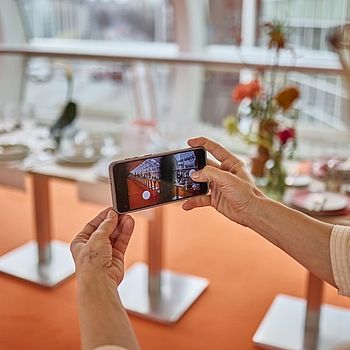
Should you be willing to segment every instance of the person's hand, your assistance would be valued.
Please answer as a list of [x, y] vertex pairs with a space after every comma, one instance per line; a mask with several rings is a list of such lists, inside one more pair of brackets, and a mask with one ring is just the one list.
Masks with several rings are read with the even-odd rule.
[[124, 255], [134, 228], [134, 221], [130, 216], [126, 215], [120, 216], [109, 207], [103, 211], [87, 224], [71, 243], [71, 250], [76, 267], [77, 278], [90, 279], [91, 277], [101, 276], [105, 277], [117, 285], [122, 281], [124, 274]]
[[253, 214], [256, 201], [258, 197], [264, 197], [261, 191], [257, 189], [250, 175], [246, 170], [242, 161], [237, 158], [224, 148], [218, 144], [210, 140], [202, 137], [189, 140], [188, 143], [191, 147], [197, 147], [202, 146], [216, 158], [220, 163], [209, 160], [207, 166], [191, 175], [192, 179], [197, 182], [205, 182], [210, 181], [210, 194], [202, 196], [196, 196], [189, 199], [183, 204], [183, 209], [188, 210], [198, 207], [211, 206], [231, 220], [236, 222], [245, 226], [249, 226], [249, 219]]

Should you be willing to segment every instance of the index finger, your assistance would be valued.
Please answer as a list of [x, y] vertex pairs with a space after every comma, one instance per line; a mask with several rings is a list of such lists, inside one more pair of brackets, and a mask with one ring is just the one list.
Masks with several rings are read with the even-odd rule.
[[240, 159], [236, 157], [226, 149], [222, 146], [215, 142], [204, 137], [200, 137], [188, 140], [188, 144], [192, 147], [197, 147], [201, 146], [205, 148], [209, 152], [218, 160], [221, 162], [221, 169], [227, 171], [231, 172], [235, 174], [237, 173], [237, 171], [244, 167], [244, 163]]

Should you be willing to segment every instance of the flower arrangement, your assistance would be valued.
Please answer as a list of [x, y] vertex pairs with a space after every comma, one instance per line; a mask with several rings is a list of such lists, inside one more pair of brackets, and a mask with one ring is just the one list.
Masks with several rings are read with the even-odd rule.
[[[257, 145], [257, 153], [252, 159], [252, 174], [258, 177], [264, 176], [265, 164], [267, 160], [276, 158], [277, 154], [283, 158], [283, 153], [288, 147], [291, 156], [296, 146], [296, 135], [295, 126], [298, 114], [297, 110], [294, 106], [300, 95], [298, 87], [293, 85], [289, 85], [276, 89], [277, 81], [276, 71], [278, 68], [279, 49], [285, 48], [287, 42], [285, 27], [283, 23], [279, 21], [275, 21], [264, 25], [267, 30], [268, 39], [268, 48], [273, 50], [276, 57], [276, 62], [271, 71], [271, 75], [269, 84], [264, 85], [265, 78], [264, 71], [260, 69], [256, 78], [249, 82], [240, 84], [234, 87], [232, 91], [232, 100], [235, 107], [238, 106], [232, 115], [225, 118], [224, 125], [229, 134], [238, 134], [249, 144], [253, 144]], [[241, 128], [243, 124], [246, 128]]]

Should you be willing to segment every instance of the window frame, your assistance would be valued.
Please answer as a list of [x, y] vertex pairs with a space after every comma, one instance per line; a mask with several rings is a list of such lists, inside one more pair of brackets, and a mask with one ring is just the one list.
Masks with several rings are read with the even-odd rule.
[[[117, 42], [118, 49], [110, 42], [94, 42], [93, 50], [88, 51], [87, 46], [92, 44], [92, 41], [76, 42], [70, 38], [69, 41], [54, 39], [27, 39], [27, 43], [15, 45], [11, 44], [0, 44], [0, 55], [17, 55], [23, 58], [40, 56], [85, 59], [99, 59], [109, 61], [119, 61], [172, 64], [176, 65], [176, 71], [175, 80], [181, 75], [180, 81], [182, 86], [188, 86], [186, 80], [198, 90], [196, 101], [188, 101], [191, 97], [185, 89], [176, 89], [173, 100], [177, 102], [177, 106], [182, 104], [187, 107], [189, 102], [192, 103], [192, 110], [197, 120], [201, 102], [200, 94], [203, 87], [203, 69], [194, 74], [180, 74], [184, 67], [193, 72], [197, 66], [223, 70], [249, 69], [254, 70], [258, 67], [272, 68], [267, 49], [257, 47], [253, 45], [251, 33], [256, 31], [258, 23], [258, 2], [254, 0], [242, 0], [243, 10], [247, 13], [253, 6], [256, 14], [255, 21], [251, 21], [252, 28], [243, 28], [242, 34], [244, 46], [240, 48], [229, 45], [207, 45], [201, 36], [200, 40], [195, 39], [198, 32], [205, 33], [205, 7], [202, 8], [202, 18], [198, 21], [198, 12], [193, 4], [185, 0], [173, 0], [175, 20], [176, 35], [177, 39], [175, 43], [139, 42]], [[319, 57], [320, 51], [299, 49], [296, 62], [287, 50], [281, 51], [281, 63], [279, 69], [283, 71], [293, 71], [311, 74], [332, 74], [341, 76], [342, 70], [337, 56], [333, 52], [321, 51], [323, 58]], [[323, 128], [310, 128], [299, 125], [300, 135], [306, 139], [312, 140], [315, 133], [319, 135], [323, 133]], [[332, 130], [335, 136], [343, 139], [344, 133], [347, 138], [350, 134], [350, 127], [345, 131]], [[177, 115], [181, 112], [180, 108], [175, 108]], [[22, 17], [22, 27], [25, 25]], [[244, 13], [241, 18], [244, 20]], [[249, 38], [244, 37], [249, 34]], [[330, 132], [329, 128], [326, 132]]]

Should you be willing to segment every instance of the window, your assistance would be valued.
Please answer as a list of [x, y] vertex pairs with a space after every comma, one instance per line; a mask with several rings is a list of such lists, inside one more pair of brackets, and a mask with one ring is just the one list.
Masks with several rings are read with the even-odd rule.
[[[296, 50], [301, 49], [311, 49], [319, 52], [320, 58], [325, 52], [330, 50], [327, 44], [327, 33], [332, 27], [341, 25], [349, 21], [348, 0], [336, 0], [332, 1], [324, 0], [261, 0], [260, 23], [271, 21], [277, 18], [284, 19], [287, 24], [290, 38], [291, 48]], [[307, 106], [313, 106], [313, 108], [308, 108], [306, 112], [301, 114], [307, 116], [305, 122], [310, 122], [316, 125], [324, 124], [337, 129], [344, 129], [344, 115], [340, 114], [342, 108], [338, 105], [342, 100], [340, 97], [342, 93], [338, 83], [340, 77], [325, 76], [316, 78], [313, 76], [298, 75], [297, 82], [302, 89], [302, 105]], [[317, 102], [315, 105], [315, 97], [317, 94]], [[262, 38], [259, 45], [263, 44]]]
[[[109, 47], [123, 47], [130, 44], [137, 50], [157, 53], [160, 47], [170, 49], [174, 52], [195, 52], [205, 58], [207, 53], [225, 57], [238, 56], [239, 49], [238, 44], [253, 54], [257, 67], [265, 52], [261, 49], [266, 46], [266, 38], [260, 25], [274, 19], [283, 19], [288, 27], [290, 48], [296, 53], [296, 59], [300, 61], [309, 56], [322, 59], [330, 57], [336, 67], [336, 58], [329, 50], [326, 39], [329, 29], [348, 21], [348, 0], [210, 0], [204, 1], [168, 0], [79, 0], [18, 0], [30, 39], [36, 42], [45, 40], [102, 45]], [[145, 87], [151, 80], [153, 99], [148, 105], [156, 104], [156, 113], [170, 124], [179, 119], [189, 121], [197, 127], [220, 126], [225, 115], [232, 112], [231, 88], [246, 76], [254, 76], [255, 68], [248, 71], [231, 71], [227, 69], [189, 65], [127, 64], [83, 61], [74, 63], [75, 95], [85, 116], [124, 119], [143, 114], [137, 106], [134, 88], [141, 81]], [[279, 72], [279, 80], [281, 84], [288, 82], [298, 85], [302, 92], [300, 124], [313, 130], [323, 126], [329, 130], [342, 130], [347, 126], [345, 108], [348, 104], [347, 93], [340, 76], [289, 72]], [[29, 102], [40, 99], [41, 104], [50, 103], [57, 109], [62, 103], [65, 85], [61, 67], [49, 60], [31, 60], [27, 69], [28, 87], [26, 97]], [[48, 68], [52, 73], [49, 80], [41, 83], [32, 78], [36, 71]], [[51, 97], [42, 99], [49, 92]], [[241, 55], [243, 63], [245, 58]]]
[[[171, 74], [171, 68], [167, 66], [145, 65], [139, 64], [135, 66], [119, 63], [78, 61], [70, 62], [60, 60], [38, 59], [29, 59], [27, 67], [27, 80], [25, 92], [25, 102], [36, 106], [35, 111], [39, 119], [52, 119], [56, 117], [64, 102], [66, 85], [62, 65], [68, 64], [73, 67], [74, 77], [74, 98], [80, 107], [79, 114], [85, 118], [122, 121], [134, 117], [138, 118], [161, 113], [165, 107], [170, 94], [165, 94], [169, 83], [167, 79]], [[19, 0], [20, 7], [26, 30], [30, 40], [37, 42], [43, 39], [63, 43], [72, 40], [72, 42], [87, 42], [91, 45], [142, 45], [152, 45], [152, 43], [171, 43], [174, 39], [174, 11], [170, 0], [144, 0], [136, 1], [114, 0]], [[154, 90], [153, 102], [148, 102], [135, 88], [141, 80], [144, 84], [150, 84]], [[157, 111], [152, 111], [150, 105], [157, 101]], [[146, 113], [141, 105], [148, 104]], [[46, 74], [46, 78], [37, 77], [38, 74]], [[146, 50], [152, 46], [144, 46]]]
[[[325, 57], [330, 50], [327, 44], [327, 34], [330, 28], [343, 24], [348, 20], [348, 0], [342, 0], [329, 1], [325, 0], [260, 0], [256, 9], [246, 7], [253, 5], [254, 1], [217, 0], [208, 2], [208, 24], [207, 45], [213, 46], [213, 51], [218, 50], [226, 46], [228, 55], [239, 48], [234, 48], [240, 41], [255, 44], [261, 47], [266, 47], [266, 37], [262, 28], [264, 23], [277, 19], [285, 21], [289, 38], [289, 49], [293, 50], [297, 59], [308, 54], [309, 50], [318, 53], [319, 57]], [[331, 75], [319, 77], [309, 74], [280, 73], [281, 82], [289, 81], [298, 85], [302, 92], [302, 100], [299, 106], [307, 108], [300, 115], [300, 124], [309, 124], [320, 127], [325, 126], [337, 129], [343, 129], [345, 124], [343, 109], [338, 104], [342, 103], [340, 97], [343, 93], [339, 86], [340, 77]], [[230, 96], [231, 88], [226, 86], [226, 78], [230, 73], [214, 73], [206, 69], [204, 87], [201, 119], [216, 125], [220, 124], [225, 113], [232, 110], [232, 102]], [[244, 10], [249, 13], [251, 20], [248, 27], [244, 22]], [[235, 76], [235, 81], [239, 80], [242, 75], [238, 72], [230, 76]], [[246, 38], [254, 33], [256, 38]], [[254, 23], [254, 9], [256, 12], [256, 20]], [[244, 54], [241, 58], [244, 62]]]
[[28, 31], [33, 38], [52, 38], [106, 40], [121, 41], [170, 42], [174, 40], [173, 21], [173, 9], [169, 0], [140, 0], [136, 1], [114, 0], [103, 1], [99, 0], [84, 0], [80, 1], [66, 0], [19, 0], [26, 22]]
[[208, 5], [207, 32], [208, 30], [208, 44], [213, 45], [237, 45], [237, 43], [241, 37], [242, 5], [242, 1], [222, 0], [209, 0]]

